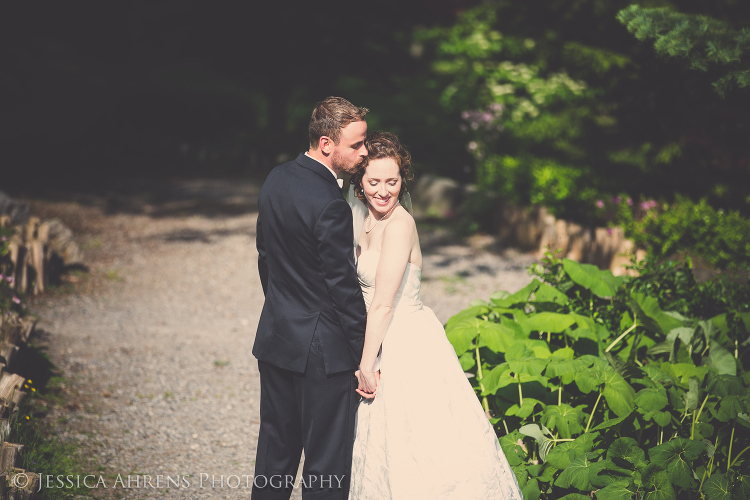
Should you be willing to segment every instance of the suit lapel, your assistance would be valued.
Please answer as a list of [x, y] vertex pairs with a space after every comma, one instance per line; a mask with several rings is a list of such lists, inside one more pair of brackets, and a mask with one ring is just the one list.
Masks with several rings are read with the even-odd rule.
[[295, 161], [297, 163], [301, 166], [315, 172], [334, 185], [339, 189], [338, 182], [327, 168], [315, 159], [308, 157], [304, 152], [299, 154]]

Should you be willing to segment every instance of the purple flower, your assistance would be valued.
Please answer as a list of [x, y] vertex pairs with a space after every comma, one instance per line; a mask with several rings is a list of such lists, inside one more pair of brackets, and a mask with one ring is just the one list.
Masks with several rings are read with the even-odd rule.
[[597, 200], [596, 205], [598, 208], [602, 208], [604, 207], [604, 203], [603, 200], [599, 199], [601, 200]]
[[632, 206], [633, 202], [632, 198], [628, 197], [627, 200], [627, 204], [630, 206]]
[[6, 281], [10, 283], [11, 286], [14, 285], [14, 277], [12, 276], [8, 276], [7, 278], [6, 276]]
[[611, 228], [609, 228], [607, 229], [608, 235], [612, 235], [613, 233], [613, 229]]
[[20, 299], [16, 296], [14, 296], [12, 300], [13, 300], [13, 302], [17, 304], [21, 304], [21, 303]]
[[621, 202], [621, 198], [618, 196], [616, 196], [612, 198], [613, 203], [618, 204]]
[[461, 114], [462, 119], [467, 120], [469, 119], [470, 113], [467, 111], [463, 111]]
[[0, 239], [0, 241], [4, 241], [2, 242], [6, 241], [6, 237], [4, 236], [3, 235]]

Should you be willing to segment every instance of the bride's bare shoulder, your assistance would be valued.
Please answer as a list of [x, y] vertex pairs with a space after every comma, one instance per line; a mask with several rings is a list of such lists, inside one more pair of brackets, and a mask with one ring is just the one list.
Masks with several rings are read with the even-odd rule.
[[398, 207], [398, 210], [395, 210], [391, 217], [391, 219], [385, 229], [384, 234], [403, 237], [416, 235], [416, 223], [410, 213], [402, 207]]

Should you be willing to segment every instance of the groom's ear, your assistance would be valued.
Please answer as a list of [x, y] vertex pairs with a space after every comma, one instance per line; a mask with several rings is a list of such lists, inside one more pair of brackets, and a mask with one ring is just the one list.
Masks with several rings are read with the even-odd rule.
[[332, 153], [334, 144], [330, 137], [326, 136], [321, 136], [319, 140], [319, 148], [323, 154], [328, 155]]

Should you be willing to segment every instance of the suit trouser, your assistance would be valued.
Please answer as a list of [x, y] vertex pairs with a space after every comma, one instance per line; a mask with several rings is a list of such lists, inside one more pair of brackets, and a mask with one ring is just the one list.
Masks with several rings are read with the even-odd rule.
[[[262, 361], [258, 362], [261, 385], [261, 418], [252, 495], [253, 500], [289, 499], [294, 485], [302, 486], [302, 495], [305, 500], [330, 499], [348, 499], [356, 410], [359, 399], [356, 379], [351, 372], [326, 375], [320, 341], [314, 337], [309, 353], [305, 373], [301, 374], [276, 367]], [[303, 447], [305, 452], [305, 460], [301, 482], [295, 480]]]

